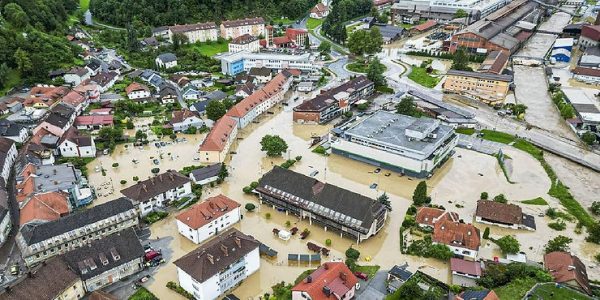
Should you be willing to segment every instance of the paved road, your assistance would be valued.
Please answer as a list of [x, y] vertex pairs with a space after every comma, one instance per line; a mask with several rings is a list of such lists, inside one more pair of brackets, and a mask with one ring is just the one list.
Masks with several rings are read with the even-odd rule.
[[379, 270], [372, 279], [366, 282], [361, 282], [361, 288], [356, 293], [356, 298], [360, 300], [380, 300], [385, 299], [387, 293], [386, 290], [385, 281], [387, 277], [387, 271], [383, 271]]

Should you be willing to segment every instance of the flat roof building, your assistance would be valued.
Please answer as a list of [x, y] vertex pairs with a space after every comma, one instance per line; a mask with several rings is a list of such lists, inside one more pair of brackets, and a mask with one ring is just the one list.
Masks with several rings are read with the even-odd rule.
[[451, 92], [459, 94], [463, 94], [479, 100], [489, 104], [503, 102], [510, 89], [510, 85], [513, 80], [512, 75], [505, 75], [490, 73], [484, 73], [467, 71], [451, 70], [446, 71], [446, 80], [443, 84], [442, 87], [445, 92]]
[[458, 138], [451, 126], [441, 125], [441, 121], [427, 118], [417, 118], [384, 111], [380, 111], [358, 121], [343, 131], [340, 138], [332, 143], [332, 152], [336, 154], [415, 177], [422, 178], [430, 176], [435, 168], [439, 167], [449, 158], [458, 142]]
[[299, 55], [268, 53], [253, 53], [246, 51], [241, 51], [239, 52], [231, 53], [229, 52], [218, 57], [221, 61], [221, 73], [228, 75], [236, 75], [242, 72], [247, 72], [252, 68], [257, 68], [264, 67], [281, 71], [284, 69], [296, 69], [307, 72], [319, 70], [321, 66], [315, 63], [315, 59], [311, 55], [307, 53]]

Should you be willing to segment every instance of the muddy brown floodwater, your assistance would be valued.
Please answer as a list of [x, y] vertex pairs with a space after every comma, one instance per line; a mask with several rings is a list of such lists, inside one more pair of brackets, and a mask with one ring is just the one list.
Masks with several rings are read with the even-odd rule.
[[[335, 155], [323, 156], [312, 152], [308, 148], [311, 136], [325, 135], [332, 126], [294, 124], [290, 107], [278, 107], [259, 119], [259, 123], [253, 124], [241, 131], [232, 151], [237, 152], [227, 160], [230, 177], [219, 187], [205, 189], [202, 198], [222, 193], [242, 204], [250, 202], [260, 206], [252, 213], [244, 212], [243, 220], [236, 227], [278, 251], [278, 258], [273, 260], [262, 258], [260, 269], [232, 292], [242, 299], [251, 299], [271, 290], [271, 286], [281, 281], [292, 282], [302, 272], [312, 266], [289, 265], [286, 258], [288, 253], [309, 253], [305, 243], [310, 241], [323, 246], [326, 239], [332, 239], [331, 254], [326, 260], [343, 259], [344, 251], [351, 245], [361, 252], [360, 264], [378, 264], [385, 270], [408, 261], [411, 271], [420, 270], [445, 282], [449, 281], [448, 263], [401, 254], [399, 247], [399, 229], [418, 180], [384, 170], [378, 174], [373, 173], [375, 167]], [[378, 235], [358, 245], [353, 240], [344, 238], [290, 215], [276, 211], [265, 205], [259, 205], [257, 197], [243, 194], [242, 188], [288, 158], [293, 158], [299, 155], [303, 158], [291, 168], [297, 172], [308, 174], [315, 170], [319, 171], [316, 178], [373, 198], [385, 192], [390, 196], [392, 207], [386, 226]], [[502, 193], [513, 202], [542, 196], [557, 208], [559, 202], [547, 195], [550, 182], [540, 164], [534, 159], [521, 151], [510, 148], [505, 151], [512, 159], [512, 184], [506, 180], [494, 157], [458, 148], [453, 157], [427, 181], [434, 203], [443, 205], [450, 210], [457, 211], [466, 222], [472, 222], [480, 192], [486, 191], [492, 196]], [[157, 149], [151, 144], [142, 150], [119, 146], [113, 155], [101, 157], [90, 165], [90, 182], [97, 187], [111, 179], [116, 190], [112, 195], [100, 197], [96, 204], [119, 196], [118, 190], [132, 183], [132, 176], [147, 178], [154, 166], [150, 157], [158, 157]], [[177, 281], [176, 270], [172, 262], [198, 246], [178, 234], [174, 219], [176, 213], [151, 226], [151, 238], [173, 236], [170, 246], [174, 257], [160, 268], [147, 287], [161, 299], [184, 299], [165, 287], [168, 281]], [[492, 227], [491, 236], [515, 235], [531, 260], [541, 261], [543, 246], [547, 241], [561, 233], [548, 228], [544, 219], [536, 217], [538, 228], [536, 232], [508, 230]], [[158, 166], [161, 170], [172, 169], [178, 170], [187, 165], [198, 164], [193, 159], [203, 135], [186, 136], [189, 142], [169, 145], [162, 149], [163, 157]], [[289, 150], [282, 158], [268, 158], [260, 149], [259, 140], [266, 134], [280, 135], [288, 142]], [[573, 250], [583, 256], [584, 261], [590, 262], [599, 247], [584, 242], [584, 236], [572, 234], [575, 224], [569, 224], [569, 229], [561, 234], [573, 237]], [[301, 230], [307, 228], [312, 232], [307, 240], [301, 240], [296, 236], [284, 242], [272, 234], [272, 228], [285, 228], [286, 220]], [[480, 257], [490, 259], [500, 254], [496, 246], [483, 241]], [[524, 205], [525, 211], [536, 215], [547, 207]], [[100, 164], [107, 170], [107, 176], [94, 172], [94, 166]], [[378, 183], [378, 189], [369, 189], [372, 183]], [[113, 161], [121, 165], [115, 169], [111, 168]], [[125, 185], [118, 184], [121, 178], [129, 182]], [[589, 277], [599, 278], [594, 269]], [[132, 159], [139, 159], [139, 164], [133, 164]], [[266, 213], [272, 214], [270, 220], [265, 217]], [[168, 153], [175, 157], [172, 161]], [[482, 230], [486, 227], [477, 225]]]

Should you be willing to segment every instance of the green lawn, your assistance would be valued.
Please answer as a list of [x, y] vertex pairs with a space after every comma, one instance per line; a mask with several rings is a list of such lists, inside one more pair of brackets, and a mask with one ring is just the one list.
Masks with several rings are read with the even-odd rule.
[[359, 22], [357, 23], [356, 23], [352, 25], [346, 26], [346, 31], [348, 36], [354, 31], [356, 27], [360, 26], [362, 23], [363, 22]]
[[426, 68], [416, 67], [412, 67], [411, 73], [408, 76], [408, 78], [421, 85], [429, 88], [433, 88], [434, 87], [439, 83], [440, 79], [432, 76], [426, 72]]
[[[352, 63], [351, 63], [346, 66], [349, 71], [360, 73], [367, 73], [369, 66], [369, 64], [361, 62], [354, 62]], [[384, 66], [385, 69], [383, 70], [387, 70], [387, 67]]]
[[192, 48], [198, 51], [202, 54], [211, 57], [219, 53], [226, 52], [228, 51], [228, 42], [219, 43], [215, 42], [211, 42], [211, 43], [192, 44]]
[[577, 292], [569, 288], [564, 287], [558, 288], [554, 283], [550, 283], [537, 287], [529, 299], [533, 300], [544, 299], [544, 300], [559, 299], [584, 300], [593, 299], [585, 295]]
[[145, 288], [144, 287], [140, 287], [133, 295], [128, 298], [128, 300], [158, 300], [159, 298], [157, 297]]
[[357, 265], [355, 269], [356, 272], [361, 272], [367, 274], [369, 279], [373, 278], [377, 272], [380, 268], [380, 266], [379, 265], [369, 266], [363, 266]]
[[282, 17], [284, 18], [275, 19], [271, 20], [275, 23], [273, 24], [279, 25], [281, 23], [283, 25], [289, 25], [295, 22], [295, 20], [292, 20], [286, 17]]
[[483, 139], [492, 141], [505, 144], [509, 144], [515, 140], [515, 136], [512, 135], [507, 133], [483, 129], [485, 130], [481, 130], [482, 136]]
[[524, 279], [516, 279], [504, 286], [494, 289], [495, 292], [500, 299], [505, 300], [521, 300], [526, 293], [536, 284], [536, 280], [532, 278], [528, 278]]
[[475, 133], [475, 129], [471, 128], [458, 128], [454, 131], [457, 133], [468, 135], [473, 135]]
[[307, 25], [307, 29], [312, 30], [313, 30], [317, 27], [323, 23], [323, 19], [320, 19], [308, 18], [306, 25]]
[[526, 200], [521, 201], [521, 203], [525, 204], [534, 205], [548, 205], [547, 201], [545, 199], [541, 197], [537, 197], [537, 198]]

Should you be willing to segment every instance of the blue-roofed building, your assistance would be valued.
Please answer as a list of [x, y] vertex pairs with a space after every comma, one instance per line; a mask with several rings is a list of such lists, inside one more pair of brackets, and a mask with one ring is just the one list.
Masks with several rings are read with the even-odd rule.
[[556, 38], [554, 45], [553, 44], [553, 49], [564, 49], [570, 52], [571, 52], [574, 44], [574, 39], [572, 38], [558, 38], [557, 40]]
[[395, 291], [407, 281], [412, 277], [413, 273], [407, 270], [408, 264], [405, 264], [401, 266], [396, 265], [388, 272], [387, 277], [387, 289], [388, 293], [392, 293]]
[[557, 49], [553, 49], [551, 53], [551, 58], [555, 59], [556, 61], [563, 62], [569, 62], [571, 57], [571, 52], [570, 52], [564, 48], [555, 48]]

